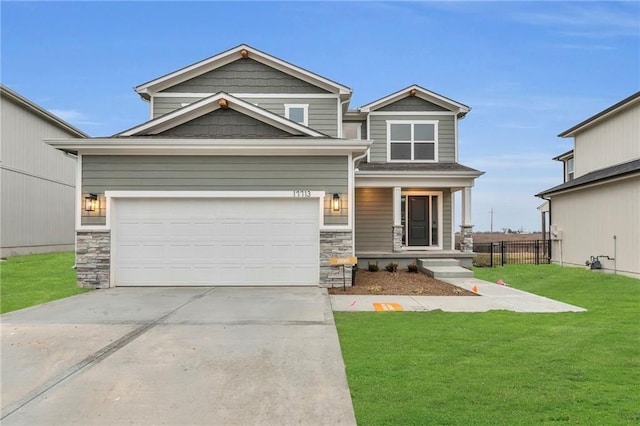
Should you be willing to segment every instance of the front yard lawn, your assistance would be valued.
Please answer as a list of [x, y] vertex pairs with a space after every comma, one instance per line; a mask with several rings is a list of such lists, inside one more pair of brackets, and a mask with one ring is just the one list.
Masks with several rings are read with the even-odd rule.
[[357, 419], [360, 425], [497, 424], [508, 425], [539, 424], [640, 424], [640, 280], [551, 265], [510, 265], [499, 269], [475, 269], [476, 277], [493, 282], [502, 279], [511, 286], [586, 308], [587, 313], [529, 314], [500, 311], [480, 313], [410, 312], [383, 313], [371, 312], [362, 313], [334, 312]]
[[8, 258], [6, 262], [0, 263], [0, 314], [77, 294], [88, 291], [88, 289], [78, 288], [76, 284], [76, 272], [72, 267], [74, 263], [74, 252], [65, 252], [23, 256]]

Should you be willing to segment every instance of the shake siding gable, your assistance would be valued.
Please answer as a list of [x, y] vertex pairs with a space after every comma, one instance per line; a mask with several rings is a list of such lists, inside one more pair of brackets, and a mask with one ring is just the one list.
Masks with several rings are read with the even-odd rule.
[[[241, 99], [247, 102], [251, 103], [280, 116], [285, 117], [285, 104], [305, 104], [309, 105], [308, 109], [309, 119], [308, 127], [333, 137], [338, 137], [337, 103], [336, 98], [306, 98], [302, 97], [288, 98], [260, 98], [246, 97]], [[189, 104], [201, 99], [203, 99], [198, 97], [155, 97], [153, 106], [155, 118], [183, 107], [183, 104]]]
[[163, 132], [159, 133], [159, 136], [167, 136], [183, 138], [196, 137], [221, 138], [261, 138], [282, 137], [291, 136], [290, 134], [282, 130], [269, 125], [258, 120], [231, 109], [220, 109]]
[[163, 91], [169, 93], [216, 93], [222, 91], [230, 93], [330, 93], [325, 90], [256, 61], [249, 58], [238, 60], [184, 82], [168, 88]]
[[430, 115], [426, 113], [423, 115], [395, 115], [375, 114], [369, 116], [371, 134], [369, 138], [374, 140], [370, 152], [370, 162], [387, 162], [387, 120], [406, 120], [410, 121], [425, 120], [433, 120], [438, 121], [438, 162], [455, 162], [455, 124], [454, 115]]
[[[84, 155], [82, 161], [82, 196], [92, 193], [104, 195], [106, 190], [153, 191], [273, 191], [314, 190], [324, 191], [328, 194], [325, 203], [325, 225], [346, 225], [348, 217], [348, 158], [344, 156], [276, 156], [270, 157], [248, 156], [94, 156]], [[106, 212], [103, 208], [98, 212], [82, 212], [82, 225], [105, 225]], [[335, 193], [341, 194], [343, 208], [338, 212], [333, 212], [330, 207], [329, 198]]]
[[439, 106], [418, 97], [406, 97], [395, 102], [378, 109], [375, 111], [410, 111], [414, 112], [427, 111], [450, 111], [445, 108]]

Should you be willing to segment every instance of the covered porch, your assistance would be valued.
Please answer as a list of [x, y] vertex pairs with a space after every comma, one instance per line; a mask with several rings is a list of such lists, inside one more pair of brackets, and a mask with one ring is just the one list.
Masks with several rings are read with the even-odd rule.
[[[474, 254], [472, 250], [473, 244], [471, 214], [472, 189], [475, 178], [483, 173], [455, 163], [447, 164], [421, 165], [419, 170], [406, 170], [406, 165], [402, 165], [405, 170], [389, 170], [387, 165], [374, 165], [365, 163], [360, 165], [356, 172], [355, 185], [355, 254], [359, 260], [359, 266], [366, 268], [368, 264], [377, 262], [380, 268], [393, 261], [403, 267], [420, 259], [457, 259], [461, 266], [470, 267]], [[458, 221], [463, 238], [460, 251], [455, 249], [456, 215], [455, 203], [456, 193], [460, 193], [460, 216]]]

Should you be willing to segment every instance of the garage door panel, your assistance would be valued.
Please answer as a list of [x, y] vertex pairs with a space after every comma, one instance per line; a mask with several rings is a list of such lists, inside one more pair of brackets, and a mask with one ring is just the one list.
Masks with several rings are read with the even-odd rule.
[[319, 211], [316, 199], [123, 199], [115, 202], [116, 219], [114, 226], [114, 268], [116, 285], [317, 285], [319, 273]]

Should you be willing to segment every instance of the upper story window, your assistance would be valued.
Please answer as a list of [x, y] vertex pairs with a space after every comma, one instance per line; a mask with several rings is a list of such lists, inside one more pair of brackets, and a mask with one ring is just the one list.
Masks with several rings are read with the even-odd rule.
[[343, 132], [342, 137], [345, 139], [355, 139], [360, 140], [362, 137], [361, 133], [362, 131], [362, 127], [361, 123], [357, 122], [343, 122]]
[[391, 162], [405, 162], [409, 161], [420, 162], [433, 162], [438, 160], [438, 121], [387, 121], [387, 160]]
[[306, 126], [308, 126], [308, 104], [285, 104], [285, 117], [293, 121], [297, 122]]
[[574, 179], [574, 157], [569, 157], [565, 162], [565, 168], [566, 172], [565, 181], [570, 181]]

